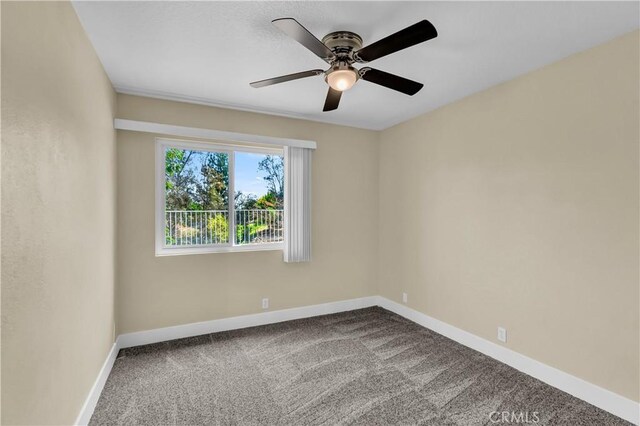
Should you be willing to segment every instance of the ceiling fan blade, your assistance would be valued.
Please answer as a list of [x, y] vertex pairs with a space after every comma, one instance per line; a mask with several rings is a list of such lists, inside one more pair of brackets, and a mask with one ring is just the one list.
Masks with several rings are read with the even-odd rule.
[[423, 84], [392, 74], [367, 67], [361, 69], [359, 73], [362, 79], [406, 94], [412, 96], [422, 89]]
[[252, 82], [250, 84], [252, 87], [257, 88], [268, 86], [293, 80], [319, 75], [324, 73], [324, 71], [319, 69], [315, 69], [317, 70], [312, 70], [290, 74], [258, 81]]
[[292, 18], [281, 18], [272, 21], [273, 26], [274, 25], [322, 59], [329, 63], [335, 57], [334, 53], [303, 26], [299, 22]]
[[324, 105], [323, 112], [331, 111], [337, 109], [341, 98], [342, 92], [329, 88], [329, 90]]
[[359, 62], [369, 62], [398, 51], [437, 37], [437, 32], [434, 26], [428, 20], [423, 20], [417, 23], [397, 32], [359, 50], [354, 54], [354, 58]]

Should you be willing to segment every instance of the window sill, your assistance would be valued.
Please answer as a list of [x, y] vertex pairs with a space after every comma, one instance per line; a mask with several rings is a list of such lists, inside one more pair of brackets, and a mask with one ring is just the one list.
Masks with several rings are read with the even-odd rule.
[[281, 251], [285, 248], [283, 243], [269, 243], [267, 244], [252, 244], [233, 246], [193, 246], [171, 247], [166, 247], [156, 248], [156, 257], [203, 254], [214, 253], [254, 252], [255, 251]]

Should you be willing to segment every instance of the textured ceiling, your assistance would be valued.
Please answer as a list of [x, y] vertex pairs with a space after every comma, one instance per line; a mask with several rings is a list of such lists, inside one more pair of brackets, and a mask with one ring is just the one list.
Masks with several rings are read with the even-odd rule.
[[[74, 2], [74, 6], [112, 82], [118, 91], [276, 114], [373, 129], [382, 129], [598, 44], [639, 28], [639, 2], [130, 2], [117, 2]], [[338, 111], [322, 113], [327, 87], [322, 77], [314, 77], [258, 89], [248, 86], [251, 81], [327, 66], [323, 61], [271, 25], [271, 19], [293, 16], [319, 38], [332, 31], [347, 29], [361, 35], [366, 45], [423, 19], [431, 20], [439, 32], [438, 38], [372, 62], [370, 66], [424, 83], [424, 89], [412, 98], [362, 80], [344, 94]]]

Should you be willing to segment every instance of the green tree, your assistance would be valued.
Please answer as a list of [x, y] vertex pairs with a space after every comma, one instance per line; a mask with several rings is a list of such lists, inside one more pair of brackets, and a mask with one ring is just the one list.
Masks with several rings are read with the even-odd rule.
[[203, 210], [223, 210], [227, 209], [229, 200], [228, 187], [229, 189], [229, 177], [228, 154], [224, 153], [206, 153], [201, 168], [201, 179], [197, 186], [197, 190], [198, 202]]
[[212, 243], [225, 243], [229, 241], [229, 230], [227, 218], [221, 214], [216, 214], [214, 217], [210, 218], [207, 224], [210, 234], [214, 237]]
[[258, 163], [258, 170], [266, 173], [266, 175], [263, 179], [267, 182], [267, 186], [268, 192], [273, 193], [276, 197], [284, 195], [284, 162], [282, 157], [273, 155], [268, 155]]
[[241, 191], [237, 191], [234, 198], [235, 200], [235, 206], [236, 210], [249, 210], [259, 208], [256, 206], [258, 198], [253, 194], [245, 194]]
[[171, 148], [166, 150], [165, 161], [165, 170], [166, 204], [167, 210], [185, 210], [193, 205], [193, 200], [196, 188], [197, 180], [192, 169], [189, 167], [197, 154], [193, 151]]
[[257, 199], [255, 204], [256, 208], [261, 209], [278, 209], [282, 203], [278, 199], [274, 193], [270, 192]]
[[266, 173], [263, 179], [267, 182], [267, 186], [268, 194], [260, 198], [257, 202], [271, 194], [276, 201], [272, 203], [270, 198], [264, 200], [263, 205], [272, 204], [272, 208], [281, 208], [284, 200], [284, 161], [283, 157], [272, 155], [268, 155], [258, 163], [258, 170]]

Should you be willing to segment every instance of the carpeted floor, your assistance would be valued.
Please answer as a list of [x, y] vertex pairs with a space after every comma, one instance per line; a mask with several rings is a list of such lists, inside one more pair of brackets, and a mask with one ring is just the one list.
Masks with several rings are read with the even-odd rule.
[[475, 425], [508, 424], [500, 413], [505, 412], [510, 423], [551, 424], [574, 425], [615, 425], [628, 423], [496, 361], [380, 308], [369, 308], [349, 312], [185, 339], [121, 350], [91, 420], [92, 425], [142, 424], [237, 425], [325, 425], [348, 424], [373, 425]]

